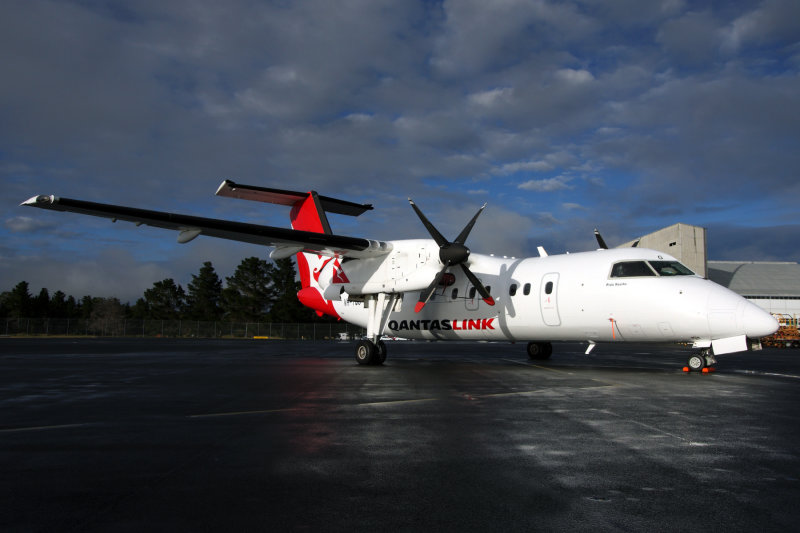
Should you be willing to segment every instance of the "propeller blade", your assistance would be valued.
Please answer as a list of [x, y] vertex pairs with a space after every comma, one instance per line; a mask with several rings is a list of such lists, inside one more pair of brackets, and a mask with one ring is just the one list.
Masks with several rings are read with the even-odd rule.
[[472, 229], [478, 217], [482, 212], [486, 206], [486, 202], [478, 211], [464, 228], [455, 240], [454, 242], [460, 244], [464, 244], [464, 243]]
[[449, 266], [450, 265], [446, 265], [435, 277], [431, 284], [423, 291], [420, 294], [419, 300], [415, 307], [415, 313], [419, 313], [423, 309], [427, 302], [436, 290], [444, 275]]
[[608, 247], [606, 243], [600, 234], [597, 228], [595, 228], [594, 233], [597, 241], [601, 249], [608, 249]]
[[438, 231], [415, 204], [412, 199], [408, 198], [409, 201], [412, 207], [432, 237], [435, 241], [440, 247], [449, 243]]
[[465, 264], [461, 263], [460, 265], [465, 274], [469, 280], [476, 289], [481, 296], [485, 303], [492, 306], [496, 303], [487, 290], [480, 281], [471, 271]]

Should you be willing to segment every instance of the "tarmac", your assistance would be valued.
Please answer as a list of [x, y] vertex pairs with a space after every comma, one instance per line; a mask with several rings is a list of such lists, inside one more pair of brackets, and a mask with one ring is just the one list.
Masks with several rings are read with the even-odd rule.
[[72, 531], [791, 531], [800, 523], [800, 350], [774, 350], [721, 356], [714, 374], [683, 373], [688, 348], [642, 345], [599, 345], [589, 357], [580, 344], [556, 344], [550, 361], [529, 361], [523, 344], [390, 342], [385, 366], [357, 366], [352, 342], [146, 339], [0, 339], [0, 530], [5, 532]]

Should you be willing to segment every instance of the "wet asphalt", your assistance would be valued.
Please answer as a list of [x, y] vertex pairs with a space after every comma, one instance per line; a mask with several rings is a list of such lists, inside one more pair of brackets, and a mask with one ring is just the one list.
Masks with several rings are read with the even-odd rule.
[[687, 349], [641, 345], [599, 345], [590, 357], [579, 344], [557, 344], [551, 361], [529, 362], [523, 344], [391, 342], [384, 367], [358, 367], [351, 343], [232, 340], [109, 339], [0, 339], [0, 530], [5, 532], [62, 531], [796, 531], [800, 517], [800, 350], [775, 350], [722, 356], [713, 375], [683, 373]]

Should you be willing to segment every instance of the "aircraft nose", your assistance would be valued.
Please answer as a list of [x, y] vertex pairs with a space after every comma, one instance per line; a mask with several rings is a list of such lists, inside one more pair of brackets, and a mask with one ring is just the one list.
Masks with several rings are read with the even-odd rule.
[[768, 336], [777, 331], [779, 325], [777, 319], [761, 308], [751, 302], [747, 302], [747, 304], [742, 311], [742, 322], [745, 328], [747, 338], [758, 339]]

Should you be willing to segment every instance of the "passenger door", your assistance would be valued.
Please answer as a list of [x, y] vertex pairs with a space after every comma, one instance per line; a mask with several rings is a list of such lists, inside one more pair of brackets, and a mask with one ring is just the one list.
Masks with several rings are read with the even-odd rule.
[[548, 273], [543, 276], [540, 291], [540, 305], [544, 323], [549, 326], [560, 326], [560, 319], [557, 302], [557, 298], [559, 275], [558, 273]]

